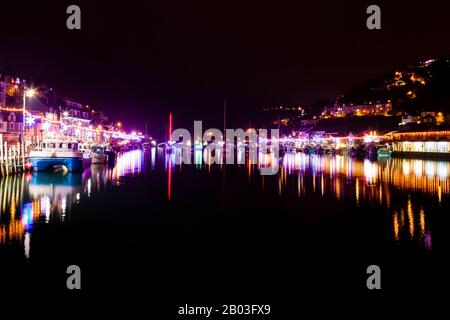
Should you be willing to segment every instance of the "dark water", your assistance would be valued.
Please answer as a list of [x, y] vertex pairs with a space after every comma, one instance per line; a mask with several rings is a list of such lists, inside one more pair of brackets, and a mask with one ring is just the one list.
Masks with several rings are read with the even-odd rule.
[[1, 277], [17, 289], [31, 286], [56, 292], [65, 290], [65, 268], [72, 264], [79, 265], [83, 271], [84, 292], [118, 291], [131, 293], [141, 289], [158, 293], [159, 298], [167, 303], [187, 303], [187, 298], [201, 300], [230, 298], [225, 292], [232, 291], [237, 303], [250, 303], [250, 297], [270, 300], [285, 296], [284, 301], [291, 299], [290, 290], [322, 294], [345, 288], [353, 292], [365, 291], [366, 267], [371, 264], [379, 264], [383, 271], [383, 289], [389, 292], [400, 290], [430, 289], [442, 282], [441, 272], [445, 275], [449, 233], [450, 162], [403, 159], [360, 160], [339, 156], [322, 156], [298, 154], [286, 154], [277, 175], [261, 176], [257, 165], [173, 165], [170, 157], [154, 149], [145, 153], [134, 151], [121, 155], [115, 168], [94, 167], [82, 174], [51, 174], [37, 173], [2, 177], [0, 184], [0, 241]]

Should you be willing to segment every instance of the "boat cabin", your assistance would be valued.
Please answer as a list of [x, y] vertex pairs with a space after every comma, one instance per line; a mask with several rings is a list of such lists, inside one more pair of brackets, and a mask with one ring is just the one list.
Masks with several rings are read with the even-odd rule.
[[39, 148], [41, 149], [45, 149], [72, 150], [78, 150], [78, 143], [76, 142], [59, 142], [55, 141], [53, 142], [43, 142], [39, 144]]

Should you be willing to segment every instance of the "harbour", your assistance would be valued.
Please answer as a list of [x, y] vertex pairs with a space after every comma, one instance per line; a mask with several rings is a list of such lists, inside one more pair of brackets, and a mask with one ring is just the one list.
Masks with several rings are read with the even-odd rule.
[[[359, 232], [368, 231], [371, 236], [381, 240], [387, 247], [410, 246], [422, 254], [431, 253], [433, 240], [431, 210], [445, 211], [450, 196], [450, 163], [446, 161], [402, 159], [395, 158], [378, 160], [354, 159], [347, 156], [317, 155], [308, 155], [301, 153], [289, 153], [284, 155], [279, 176], [259, 176], [258, 165], [245, 164], [236, 168], [205, 164], [193, 167], [184, 165], [176, 166], [168, 160], [171, 156], [160, 150], [153, 149], [147, 152], [136, 150], [119, 155], [116, 167], [94, 166], [82, 173], [50, 173], [46, 172], [24, 173], [1, 178], [0, 251], [20, 250], [23, 259], [40, 259], [32, 254], [33, 241], [40, 241], [33, 235], [34, 229], [49, 223], [57, 230], [60, 224], [70, 228], [71, 221], [82, 219], [94, 220], [106, 218], [104, 226], [108, 229], [114, 219], [133, 220], [139, 216], [147, 220], [139, 211], [125, 211], [115, 218], [108, 217], [107, 212], [94, 210], [87, 216], [75, 208], [84, 202], [93, 208], [117, 206], [116, 197], [120, 196], [121, 207], [151, 208], [157, 212], [172, 211], [187, 201], [194, 204], [206, 200], [213, 210], [221, 212], [248, 196], [248, 210], [255, 212], [247, 216], [246, 211], [240, 211], [233, 214], [234, 219], [247, 219], [254, 216], [262, 204], [269, 207], [282, 205], [289, 214], [283, 218], [268, 217], [288, 223], [289, 219], [314, 220], [327, 213], [328, 206], [316, 202], [321, 197], [337, 209], [351, 206], [353, 214], [360, 214], [369, 207], [375, 210], [371, 219], [384, 222], [380, 226], [384, 231], [373, 229], [369, 220], [362, 223], [348, 221], [348, 217], [337, 215], [333, 219], [338, 224], [331, 235], [342, 234], [339, 230], [351, 228]], [[150, 196], [140, 198], [143, 192], [135, 188], [144, 185], [151, 191]], [[264, 194], [264, 201], [252, 203], [257, 193]], [[199, 236], [187, 233], [187, 242], [194, 241]], [[136, 242], [140, 237], [128, 233], [129, 241]], [[333, 237], [320, 234], [324, 241], [331, 241]], [[106, 244], [116, 240], [102, 237]], [[186, 182], [190, 185], [191, 191], [185, 192]], [[287, 234], [285, 241], [296, 234]], [[208, 218], [216, 219], [220, 218], [214, 214]], [[194, 209], [196, 205], [189, 205], [189, 211]], [[201, 233], [210, 233], [206, 227]], [[131, 203], [127, 196], [136, 199]], [[312, 208], [315, 212], [313, 217], [310, 212]], [[351, 225], [344, 227], [343, 222]], [[122, 191], [122, 184], [127, 191]], [[428, 199], [424, 203], [420, 199]], [[235, 239], [231, 243], [237, 244]]]
[[179, 2], [138, 1], [125, 3], [97, 0], [70, 4], [44, 0], [27, 3], [7, 1], [0, 8], [0, 183], [0, 317], [11, 311], [18, 315], [30, 311], [34, 317], [80, 313], [80, 317], [125, 313], [125, 318], [186, 319], [191, 318], [296, 319], [310, 312], [318, 319], [356, 313], [358, 318], [377, 313], [406, 316], [407, 311], [423, 310], [430, 319], [448, 284], [450, 234], [450, 93], [450, 30], [443, 24], [450, 2], [427, 2], [418, 6], [389, 2], [379, 4], [323, 2]]

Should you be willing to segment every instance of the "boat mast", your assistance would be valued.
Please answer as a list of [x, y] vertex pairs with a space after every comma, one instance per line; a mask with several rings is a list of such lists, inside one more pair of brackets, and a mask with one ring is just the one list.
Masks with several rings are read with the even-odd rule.
[[226, 101], [224, 98], [223, 105], [223, 131], [224, 141], [227, 141], [225, 140], [226, 134]]
[[168, 138], [169, 136], [169, 141], [172, 141], [172, 114], [170, 111], [169, 116], [169, 133]]

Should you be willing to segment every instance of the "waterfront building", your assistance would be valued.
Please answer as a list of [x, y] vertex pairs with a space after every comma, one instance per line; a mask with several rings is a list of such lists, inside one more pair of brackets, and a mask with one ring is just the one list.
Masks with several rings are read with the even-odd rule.
[[92, 119], [89, 108], [89, 106], [84, 106], [80, 103], [74, 100], [68, 99], [64, 99], [60, 108], [62, 128], [65, 132], [65, 134], [76, 138], [82, 141], [86, 140], [89, 133], [88, 129], [90, 128]]
[[44, 84], [30, 86], [25, 80], [15, 76], [0, 74], [0, 133], [4, 141], [10, 143], [24, 142], [26, 151], [33, 145], [47, 139], [61, 139], [70, 138], [85, 142], [104, 143], [113, 139], [138, 139], [141, 135], [124, 133], [121, 122], [116, 128], [113, 122], [108, 122], [108, 118], [103, 112], [95, 110], [72, 99], [61, 99], [52, 88], [48, 87]]
[[446, 158], [450, 157], [450, 127], [442, 125], [440, 126], [436, 126], [430, 127], [426, 130], [404, 130], [393, 133], [392, 149], [394, 154], [406, 156], [423, 157], [433, 157]]

